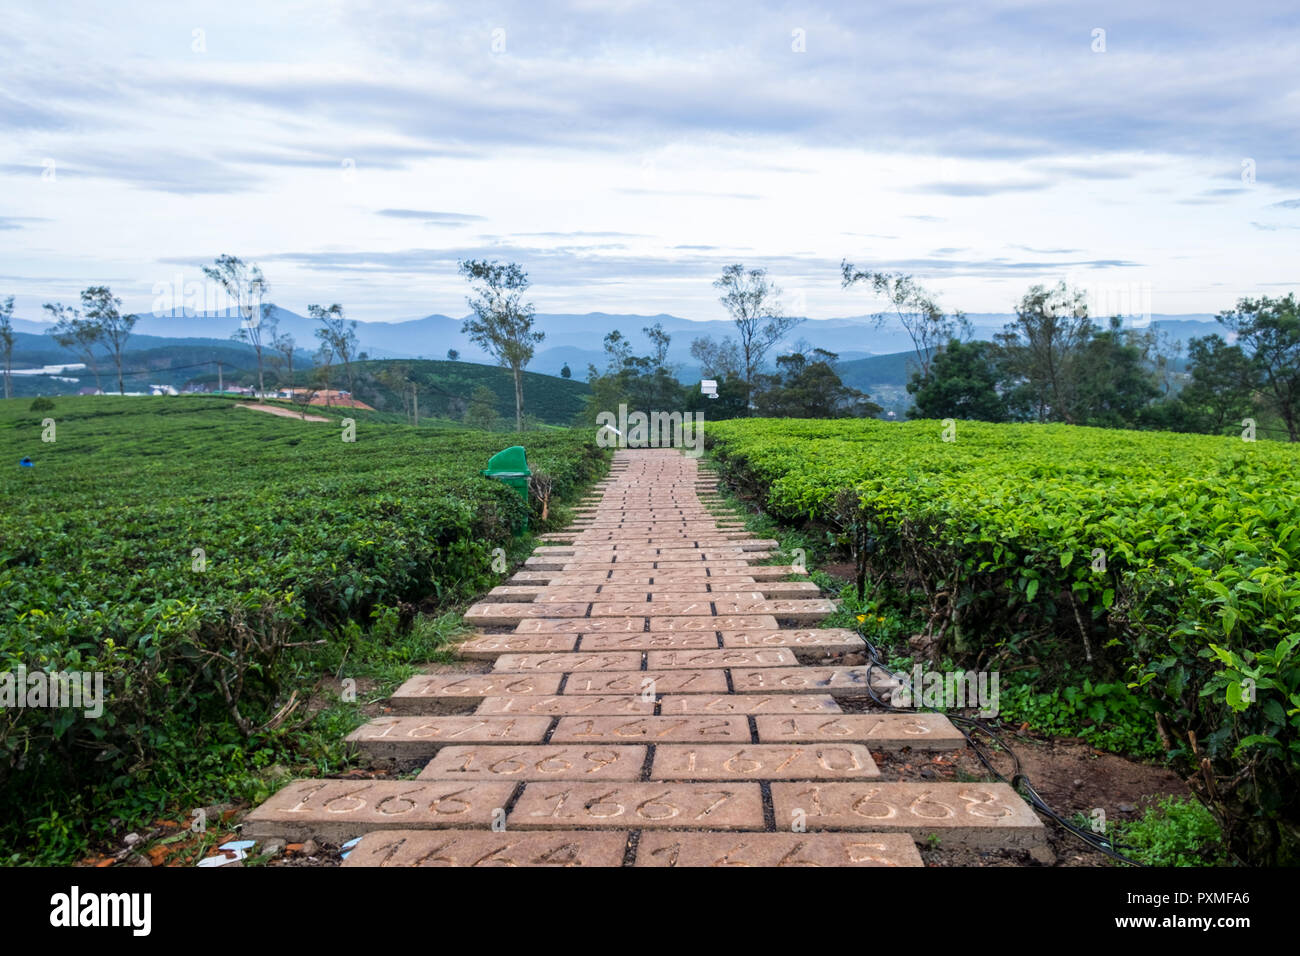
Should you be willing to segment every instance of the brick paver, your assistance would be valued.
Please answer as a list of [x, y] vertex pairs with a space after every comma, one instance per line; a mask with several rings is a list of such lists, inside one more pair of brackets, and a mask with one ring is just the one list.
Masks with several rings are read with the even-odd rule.
[[425, 765], [415, 779], [299, 780], [280, 791], [245, 818], [245, 834], [342, 841], [363, 835], [345, 866], [921, 866], [917, 842], [1043, 850], [1043, 823], [1005, 783], [892, 781], [877, 765], [880, 751], [960, 749], [966, 740], [944, 715], [881, 709], [846, 714], [840, 699], [888, 698], [898, 679], [884, 670], [835, 663], [842, 654], [861, 654], [866, 645], [853, 630], [815, 626], [836, 608], [799, 569], [765, 563], [779, 543], [752, 537], [738, 520], [714, 516], [716, 479], [699, 474], [697, 461], [670, 450], [617, 451], [612, 470], [565, 531], [548, 534], [523, 567], [466, 611], [465, 621], [480, 631], [459, 645], [461, 657], [488, 673], [427, 673], [409, 679], [389, 699], [390, 712], [353, 731], [347, 742], [372, 764]]

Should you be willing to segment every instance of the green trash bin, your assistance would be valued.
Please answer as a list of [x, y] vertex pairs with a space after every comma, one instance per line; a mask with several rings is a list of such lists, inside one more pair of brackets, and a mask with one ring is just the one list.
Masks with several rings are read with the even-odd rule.
[[[513, 446], [503, 450], [492, 456], [489, 460], [487, 469], [482, 472], [484, 476], [501, 481], [516, 492], [527, 507], [529, 499], [529, 480], [531, 473], [527, 463], [525, 449], [521, 446]], [[524, 531], [528, 527], [527, 514], [525, 514]]]

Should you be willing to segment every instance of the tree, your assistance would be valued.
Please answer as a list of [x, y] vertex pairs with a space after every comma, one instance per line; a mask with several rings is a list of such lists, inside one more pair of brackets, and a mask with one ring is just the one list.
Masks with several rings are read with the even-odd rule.
[[7, 400], [12, 395], [11, 378], [12, 355], [15, 341], [12, 321], [14, 297], [9, 295], [0, 305], [0, 350], [3, 354], [3, 368], [4, 396]]
[[115, 364], [120, 395], [124, 394], [122, 365], [125, 344], [139, 317], [134, 314], [122, 315], [120, 311], [121, 299], [113, 296], [108, 286], [86, 288], [81, 294], [85, 318], [97, 323], [100, 328], [100, 340], [107, 346]]
[[1075, 406], [1078, 385], [1077, 366], [1080, 354], [1096, 329], [1088, 317], [1084, 292], [1067, 289], [1063, 281], [1053, 288], [1033, 285], [1016, 307], [1016, 318], [995, 338], [1002, 347], [1005, 371], [1015, 384], [1007, 396], [1014, 411], [1042, 422], [1052, 420], [1075, 423], [1077, 416]]
[[448, 360], [453, 361], [457, 361], [459, 358], [459, 354], [458, 350], [452, 348], [447, 350], [446, 356]]
[[215, 266], [204, 266], [202, 270], [207, 278], [220, 284], [229, 298], [235, 302], [241, 319], [241, 327], [232, 337], [250, 343], [255, 349], [258, 370], [258, 396], [264, 396], [263, 362], [263, 334], [261, 324], [265, 313], [261, 302], [270, 289], [259, 266], [247, 264], [237, 257], [224, 254], [215, 259]]
[[491, 389], [484, 385], [477, 385], [472, 393], [464, 417], [464, 421], [471, 426], [488, 430], [492, 430], [496, 427], [499, 417], [497, 409], [497, 397]]
[[1183, 414], [1182, 429], [1219, 434], [1229, 425], [1237, 426], [1241, 419], [1251, 414], [1255, 405], [1255, 395], [1261, 384], [1260, 370], [1238, 345], [1230, 345], [1220, 336], [1215, 334], [1201, 338], [1194, 338], [1188, 343], [1189, 371], [1190, 379], [1177, 398], [1178, 410]]
[[757, 375], [767, 352], [791, 329], [803, 320], [783, 315], [779, 302], [780, 289], [768, 281], [766, 269], [753, 269], [746, 271], [741, 263], [725, 267], [721, 277], [712, 284], [723, 292], [719, 299], [737, 328], [738, 344], [744, 383], [751, 398]]
[[308, 306], [309, 314], [312, 318], [322, 323], [322, 327], [314, 331], [323, 348], [343, 361], [350, 395], [354, 390], [352, 363], [359, 344], [355, 332], [358, 322], [347, 320], [342, 306], [336, 303], [327, 308], [314, 304]]
[[999, 392], [999, 368], [997, 347], [993, 343], [982, 341], [964, 342], [952, 339], [934, 355], [929, 377], [924, 379], [919, 370], [913, 372], [906, 388], [914, 396], [914, 407], [908, 411], [909, 417], [936, 419], [946, 418], [1000, 422], [1007, 421], [1007, 404]]
[[566, 362], [560, 371], [560, 376], [566, 380], [570, 379], [572, 374], [571, 370], [569, 366]]
[[1137, 331], [1124, 329], [1120, 316], [1112, 316], [1105, 330], [1094, 329], [1086, 343], [1080, 348], [1074, 373], [1077, 381], [1074, 387], [1074, 413], [1077, 423], [1096, 427], [1133, 428], [1141, 423], [1145, 410], [1161, 392], [1157, 372], [1148, 367], [1144, 336]]
[[677, 402], [681, 394], [681, 386], [675, 375], [675, 368], [667, 359], [672, 336], [663, 329], [661, 323], [656, 323], [652, 326], [641, 329], [651, 343], [651, 353], [643, 358], [635, 359], [633, 365], [637, 373], [636, 401], [645, 410], [664, 411]]
[[287, 363], [287, 379], [289, 387], [292, 391], [294, 382], [293, 363], [293, 358], [297, 345], [293, 336], [287, 332], [274, 335], [271, 340], [271, 347], [284, 356]]
[[716, 342], [709, 336], [695, 338], [690, 345], [690, 354], [700, 363], [702, 371], [706, 377], [721, 379], [732, 377], [740, 378], [742, 366], [739, 349], [731, 337], [724, 337], [721, 342]]
[[391, 392], [399, 396], [403, 404], [403, 413], [409, 419], [413, 417], [412, 399], [415, 393], [415, 386], [410, 376], [411, 368], [409, 364], [404, 362], [387, 362], [377, 375], [378, 381]]
[[[323, 343], [313, 357], [313, 367], [307, 377], [306, 388], [292, 390], [292, 401], [299, 406], [302, 417], [305, 421], [307, 409], [322, 391], [327, 392], [331, 390], [332, 364], [335, 356], [333, 350], [329, 345]], [[326, 405], [330, 404], [327, 396]]]
[[55, 321], [54, 326], [47, 331], [58, 344], [77, 353], [91, 370], [95, 378], [97, 390], [102, 392], [102, 387], [95, 349], [103, 341], [103, 328], [97, 321], [82, 317], [80, 310], [57, 303], [53, 304], [47, 303], [42, 307], [49, 312]]
[[1257, 370], [1267, 406], [1280, 417], [1292, 442], [1300, 440], [1300, 307], [1293, 293], [1279, 299], [1264, 297], [1257, 299], [1241, 298], [1235, 309], [1217, 315], [1218, 321], [1237, 335], [1238, 342]]
[[812, 349], [810, 356], [798, 351], [776, 359], [778, 373], [774, 375], [759, 375], [759, 383], [765, 386], [755, 393], [754, 403], [759, 414], [765, 417], [823, 418], [860, 417], [879, 413], [882, 407], [868, 400], [869, 396], [844, 384], [833, 367], [839, 355], [822, 349]]
[[739, 417], [748, 414], [748, 391], [741, 372], [742, 363], [738, 346], [730, 336], [724, 337], [720, 343], [707, 336], [693, 339], [689, 352], [700, 364], [703, 377], [717, 381], [718, 386], [715, 398], [704, 397], [697, 388], [687, 393], [687, 411], [704, 411], [712, 418], [719, 419]]
[[478, 294], [466, 299], [474, 315], [465, 320], [464, 332], [474, 342], [494, 356], [502, 366], [510, 368], [514, 379], [516, 416], [516, 431], [522, 431], [524, 402], [522, 372], [534, 356], [536, 344], [544, 340], [544, 333], [533, 329], [534, 308], [531, 303], [522, 303], [521, 299], [529, 284], [526, 272], [514, 262], [504, 265], [483, 260], [468, 260], [459, 262], [459, 270]]
[[[891, 304], [894, 317], [908, 334], [913, 344], [922, 382], [928, 380], [934, 355], [946, 343], [962, 334], [969, 334], [969, 324], [962, 312], [945, 314], [930, 294], [909, 275], [857, 269], [849, 262], [841, 261], [842, 287], [846, 289], [860, 282], [869, 284], [873, 291]], [[887, 311], [872, 315], [875, 326], [879, 329], [891, 316]]]

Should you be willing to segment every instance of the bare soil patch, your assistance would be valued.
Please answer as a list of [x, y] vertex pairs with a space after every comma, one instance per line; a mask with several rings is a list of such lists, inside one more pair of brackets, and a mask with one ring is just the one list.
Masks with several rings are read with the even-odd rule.
[[266, 404], [255, 404], [237, 403], [236, 407], [249, 409], [268, 413], [283, 417], [315, 422], [329, 422], [330, 418], [314, 415], [304, 415], [290, 409]]

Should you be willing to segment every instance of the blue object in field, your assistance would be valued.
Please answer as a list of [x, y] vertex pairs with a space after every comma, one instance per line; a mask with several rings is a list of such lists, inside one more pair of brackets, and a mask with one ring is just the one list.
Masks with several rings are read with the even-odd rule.
[[34, 467], [34, 464], [30, 458], [25, 457], [20, 460], [20, 466], [29, 468]]

